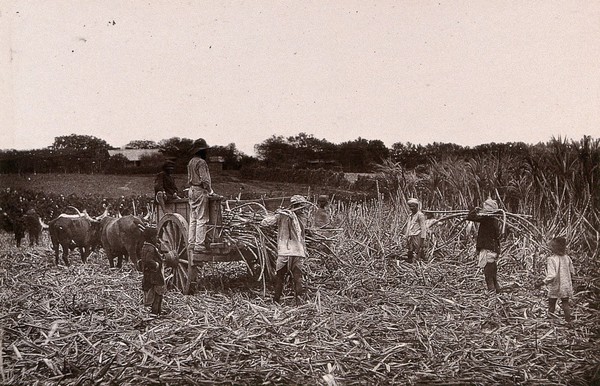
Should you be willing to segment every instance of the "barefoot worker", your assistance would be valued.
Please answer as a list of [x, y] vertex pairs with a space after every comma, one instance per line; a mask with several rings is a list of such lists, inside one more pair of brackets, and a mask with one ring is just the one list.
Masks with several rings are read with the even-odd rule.
[[483, 204], [483, 209], [477, 207], [471, 210], [465, 219], [480, 223], [477, 235], [476, 250], [478, 261], [478, 266], [483, 268], [484, 275], [488, 291], [500, 292], [500, 287], [497, 280], [497, 260], [500, 254], [500, 228], [497, 220], [492, 214], [498, 210], [498, 204], [492, 198], [488, 198]]

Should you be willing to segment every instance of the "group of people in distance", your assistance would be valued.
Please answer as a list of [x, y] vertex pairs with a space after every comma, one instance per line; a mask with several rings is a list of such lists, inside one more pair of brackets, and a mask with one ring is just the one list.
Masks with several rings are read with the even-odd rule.
[[[300, 195], [293, 195], [289, 207], [279, 209], [261, 221], [261, 226], [278, 226], [278, 232], [276, 272], [274, 287], [274, 302], [280, 302], [286, 275], [291, 275], [296, 300], [305, 293], [302, 283], [303, 261], [308, 256], [305, 239], [311, 205], [315, 207], [312, 218], [312, 225], [317, 228], [326, 227], [331, 219], [327, 206], [328, 196], [319, 196], [316, 206], [304, 197]], [[209, 147], [203, 138], [195, 140], [190, 150], [191, 158], [187, 165], [188, 200], [190, 208], [188, 247], [192, 253], [209, 253], [205, 246], [206, 226], [209, 220], [209, 196], [214, 194], [209, 169], [206, 160]], [[469, 211], [466, 220], [479, 223], [476, 244], [477, 266], [482, 268], [488, 291], [498, 293], [502, 291], [497, 279], [497, 261], [501, 254], [500, 241], [502, 236], [498, 219], [492, 215], [498, 211], [498, 203], [489, 197], [483, 204], [483, 208], [477, 207]], [[548, 287], [549, 313], [554, 314], [557, 300], [561, 298], [561, 303], [567, 323], [572, 321], [569, 299], [573, 294], [572, 280], [573, 262], [566, 252], [566, 240], [562, 237], [556, 237], [550, 241], [549, 246], [552, 253], [547, 259], [547, 275], [537, 282], [538, 287], [544, 284]], [[407, 202], [409, 213], [405, 234], [408, 263], [423, 259], [428, 229], [436, 220], [426, 216], [421, 210], [421, 202], [415, 198], [410, 198]], [[172, 175], [175, 165], [175, 161], [167, 160], [161, 172], [157, 174], [155, 181], [156, 201], [164, 214], [168, 200], [180, 198]]]
[[[483, 208], [476, 207], [469, 211], [466, 220], [479, 223], [476, 241], [476, 248], [477, 264], [483, 271], [486, 284], [488, 291], [497, 293], [501, 292], [497, 277], [497, 261], [501, 254], [500, 243], [502, 235], [498, 219], [492, 215], [499, 209], [496, 201], [489, 197], [483, 204]], [[561, 298], [561, 304], [566, 321], [571, 325], [572, 319], [569, 298], [573, 296], [573, 288], [571, 276], [574, 272], [572, 260], [566, 252], [566, 239], [562, 237], [555, 237], [547, 243], [551, 253], [547, 258], [546, 276], [536, 281], [535, 286], [539, 288], [543, 285], [547, 285], [548, 295], [548, 313], [554, 316], [557, 300]], [[422, 259], [424, 254], [424, 247], [429, 226], [428, 221], [421, 210], [419, 200], [412, 198], [406, 202], [410, 211], [406, 229], [407, 261], [412, 262], [416, 259]]]

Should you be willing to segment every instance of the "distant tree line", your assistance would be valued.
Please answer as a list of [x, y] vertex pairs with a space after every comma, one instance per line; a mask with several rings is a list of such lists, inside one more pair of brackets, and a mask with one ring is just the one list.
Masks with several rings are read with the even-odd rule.
[[[158, 149], [160, 154], [141, 155], [141, 167], [134, 167], [123, 154], [110, 156], [108, 150], [117, 150], [118, 148], [110, 146], [106, 141], [93, 136], [72, 134], [67, 136], [56, 137], [52, 145], [46, 148], [29, 150], [0, 150], [0, 173], [17, 173], [21, 174], [42, 173], [80, 173], [91, 174], [95, 173], [118, 174], [144, 174], [157, 172], [166, 159], [173, 159], [177, 164], [177, 172], [184, 173], [190, 156], [189, 150], [193, 142], [193, 139], [174, 137], [157, 142], [146, 140], [134, 140], [125, 145], [124, 149]], [[223, 168], [229, 170], [236, 170], [241, 168], [243, 164], [257, 162], [256, 158], [247, 156], [239, 151], [233, 143], [223, 146], [213, 146], [210, 151], [210, 155], [220, 157], [223, 162]]]
[[[433, 165], [451, 162], [458, 163], [467, 160], [481, 160], [483, 164], [491, 165], [487, 160], [493, 159], [496, 169], [494, 175], [495, 181], [481, 182], [505, 187], [509, 176], [519, 175], [519, 170], [507, 170], [505, 161], [510, 160], [516, 169], [544, 170], [543, 160], [557, 156], [584, 165], [582, 179], [590, 185], [598, 181], [600, 152], [599, 140], [586, 136], [580, 141], [553, 139], [547, 143], [532, 145], [521, 143], [491, 143], [473, 147], [437, 142], [425, 145], [398, 142], [387, 148], [381, 140], [358, 139], [337, 144], [303, 133], [293, 136], [272, 136], [255, 146], [256, 157], [246, 155], [237, 149], [234, 143], [223, 146], [213, 146], [209, 151], [209, 157], [219, 156], [223, 163], [223, 170], [240, 170], [241, 177], [289, 182], [330, 183], [337, 186], [345, 185], [341, 178], [344, 173], [358, 173], [381, 172], [382, 168], [400, 173], [408, 171], [426, 172]], [[157, 142], [146, 140], [133, 140], [124, 147], [131, 149], [159, 149], [159, 153], [147, 156], [142, 167], [131, 167], [122, 155], [109, 156], [108, 150], [115, 149], [102, 139], [93, 136], [72, 134], [67, 136], [56, 137], [52, 146], [42, 149], [20, 151], [14, 150], [0, 150], [0, 173], [105, 173], [109, 174], [136, 173], [156, 173], [166, 158], [176, 160], [176, 173], [185, 173], [193, 139], [174, 137]], [[573, 173], [569, 165], [565, 165], [561, 173]]]
[[[143, 167], [130, 167], [127, 158], [121, 155], [110, 156], [107, 150], [117, 150], [104, 140], [93, 136], [72, 134], [56, 137], [53, 144], [47, 148], [28, 150], [0, 150], [0, 172], [6, 173], [146, 173], [155, 171], [168, 157], [177, 163], [176, 172], [183, 172], [190, 157], [189, 150], [194, 140], [187, 138], [174, 137], [157, 142], [148, 140], [134, 140], [125, 145], [124, 149], [159, 149], [160, 155], [143, 156]], [[369, 172], [373, 166], [390, 156], [390, 151], [382, 141], [361, 139], [335, 144], [323, 139], [319, 139], [304, 133], [289, 137], [274, 136], [255, 146], [257, 157], [249, 156], [239, 151], [234, 143], [223, 146], [212, 146], [208, 156], [221, 158], [224, 170], [237, 170], [256, 166], [273, 167], [284, 169], [324, 169], [349, 172]]]

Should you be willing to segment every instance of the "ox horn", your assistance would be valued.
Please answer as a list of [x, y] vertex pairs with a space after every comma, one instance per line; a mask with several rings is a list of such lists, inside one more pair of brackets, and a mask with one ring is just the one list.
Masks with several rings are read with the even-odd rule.
[[99, 216], [94, 219], [97, 221], [99, 221], [108, 216], [108, 208], [105, 208], [104, 212]]
[[79, 216], [82, 216], [82, 214], [76, 207], [72, 206], [67, 206], [67, 208], [71, 208], [75, 210]]
[[49, 227], [49, 225], [45, 224], [41, 218], [37, 218], [39, 219], [39, 222], [42, 227], [42, 229], [48, 229]]
[[145, 222], [150, 222], [150, 221], [152, 217], [152, 212], [150, 211], [148, 211], [146, 215], [142, 218]]

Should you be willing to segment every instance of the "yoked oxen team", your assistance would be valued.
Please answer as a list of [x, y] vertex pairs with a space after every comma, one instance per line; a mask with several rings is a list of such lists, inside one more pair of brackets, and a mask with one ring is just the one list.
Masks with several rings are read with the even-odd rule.
[[76, 213], [72, 214], [63, 213], [51, 221], [46, 226], [34, 211], [25, 215], [15, 223], [14, 230], [18, 248], [26, 230], [29, 234], [30, 245], [37, 244], [42, 230], [47, 228], [55, 256], [55, 263], [59, 266], [59, 257], [62, 247], [62, 258], [65, 265], [69, 265], [69, 252], [77, 248], [84, 264], [92, 251], [97, 251], [99, 247], [103, 248], [107, 256], [110, 267], [115, 267], [115, 257], [117, 260], [116, 267], [121, 268], [124, 260], [129, 259], [136, 268], [140, 269], [144, 265], [137, 264], [143, 257], [143, 247], [144, 243], [156, 244], [156, 228], [148, 225], [147, 219], [131, 215], [114, 217], [108, 215], [108, 208], [105, 209], [104, 213], [96, 217], [90, 216], [85, 210], [82, 212], [72, 207]]

